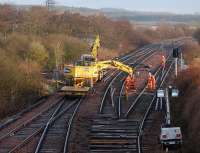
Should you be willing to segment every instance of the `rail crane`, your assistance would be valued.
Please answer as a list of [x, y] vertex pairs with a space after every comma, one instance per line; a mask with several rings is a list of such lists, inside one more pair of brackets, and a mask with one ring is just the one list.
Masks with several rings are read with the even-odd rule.
[[74, 64], [76, 65], [64, 65], [65, 86], [61, 88], [61, 91], [64, 91], [66, 95], [85, 95], [89, 90], [97, 81], [102, 79], [104, 75], [105, 69], [110, 68], [116, 68], [127, 73], [129, 76], [129, 81], [127, 85], [131, 88], [133, 87], [133, 82], [134, 84], [133, 78], [134, 68], [131, 67], [119, 61], [115, 60], [98, 61], [97, 57], [99, 46], [100, 48], [100, 38], [98, 34], [92, 46], [91, 53], [92, 54], [83, 54], [80, 59]]

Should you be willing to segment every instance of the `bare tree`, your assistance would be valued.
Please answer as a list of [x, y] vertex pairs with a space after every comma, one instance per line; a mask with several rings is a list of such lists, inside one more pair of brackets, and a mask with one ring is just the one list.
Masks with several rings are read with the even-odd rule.
[[200, 29], [197, 29], [194, 34], [194, 38], [199, 42], [200, 45]]

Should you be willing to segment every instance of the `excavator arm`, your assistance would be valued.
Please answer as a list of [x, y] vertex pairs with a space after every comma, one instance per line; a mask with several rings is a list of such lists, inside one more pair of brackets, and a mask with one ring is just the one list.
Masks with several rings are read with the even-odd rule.
[[135, 70], [131, 67], [121, 62], [113, 60], [109, 60], [107, 61], [103, 61], [97, 62], [97, 66], [99, 70], [105, 69], [108, 68], [116, 68], [129, 74], [132, 76], [134, 71]]
[[94, 58], [96, 62], [97, 60], [98, 50], [100, 47], [100, 38], [98, 34], [93, 44], [91, 52], [91, 54]]

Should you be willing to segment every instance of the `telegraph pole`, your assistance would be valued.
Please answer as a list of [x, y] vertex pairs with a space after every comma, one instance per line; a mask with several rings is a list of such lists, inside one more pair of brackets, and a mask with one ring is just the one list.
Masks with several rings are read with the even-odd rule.
[[46, 7], [47, 7], [49, 11], [53, 10], [53, 9], [55, 6], [56, 2], [53, 0], [46, 0]]

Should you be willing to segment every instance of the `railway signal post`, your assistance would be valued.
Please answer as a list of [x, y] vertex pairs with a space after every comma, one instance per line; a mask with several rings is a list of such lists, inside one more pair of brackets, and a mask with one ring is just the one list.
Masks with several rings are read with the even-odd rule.
[[163, 78], [164, 74], [165, 67], [166, 63], [166, 59], [164, 55], [162, 55], [161, 58], [161, 63], [162, 69], [162, 73], [161, 80]]
[[167, 87], [169, 88], [163, 89], [159, 89], [157, 92], [157, 97], [160, 97], [165, 99], [166, 104], [166, 108], [165, 113], [166, 113], [165, 120], [164, 124], [161, 127], [160, 138], [160, 142], [164, 150], [166, 150], [166, 152], [168, 152], [168, 148], [173, 147], [171, 146], [176, 146], [180, 147], [182, 143], [182, 137], [181, 128], [179, 127], [175, 127], [171, 125], [170, 107], [170, 97], [178, 97], [179, 93], [178, 89], [174, 88], [171, 86]]
[[175, 60], [175, 77], [177, 77], [178, 73], [178, 62], [179, 52], [179, 48], [174, 48], [173, 51], [173, 56]]

